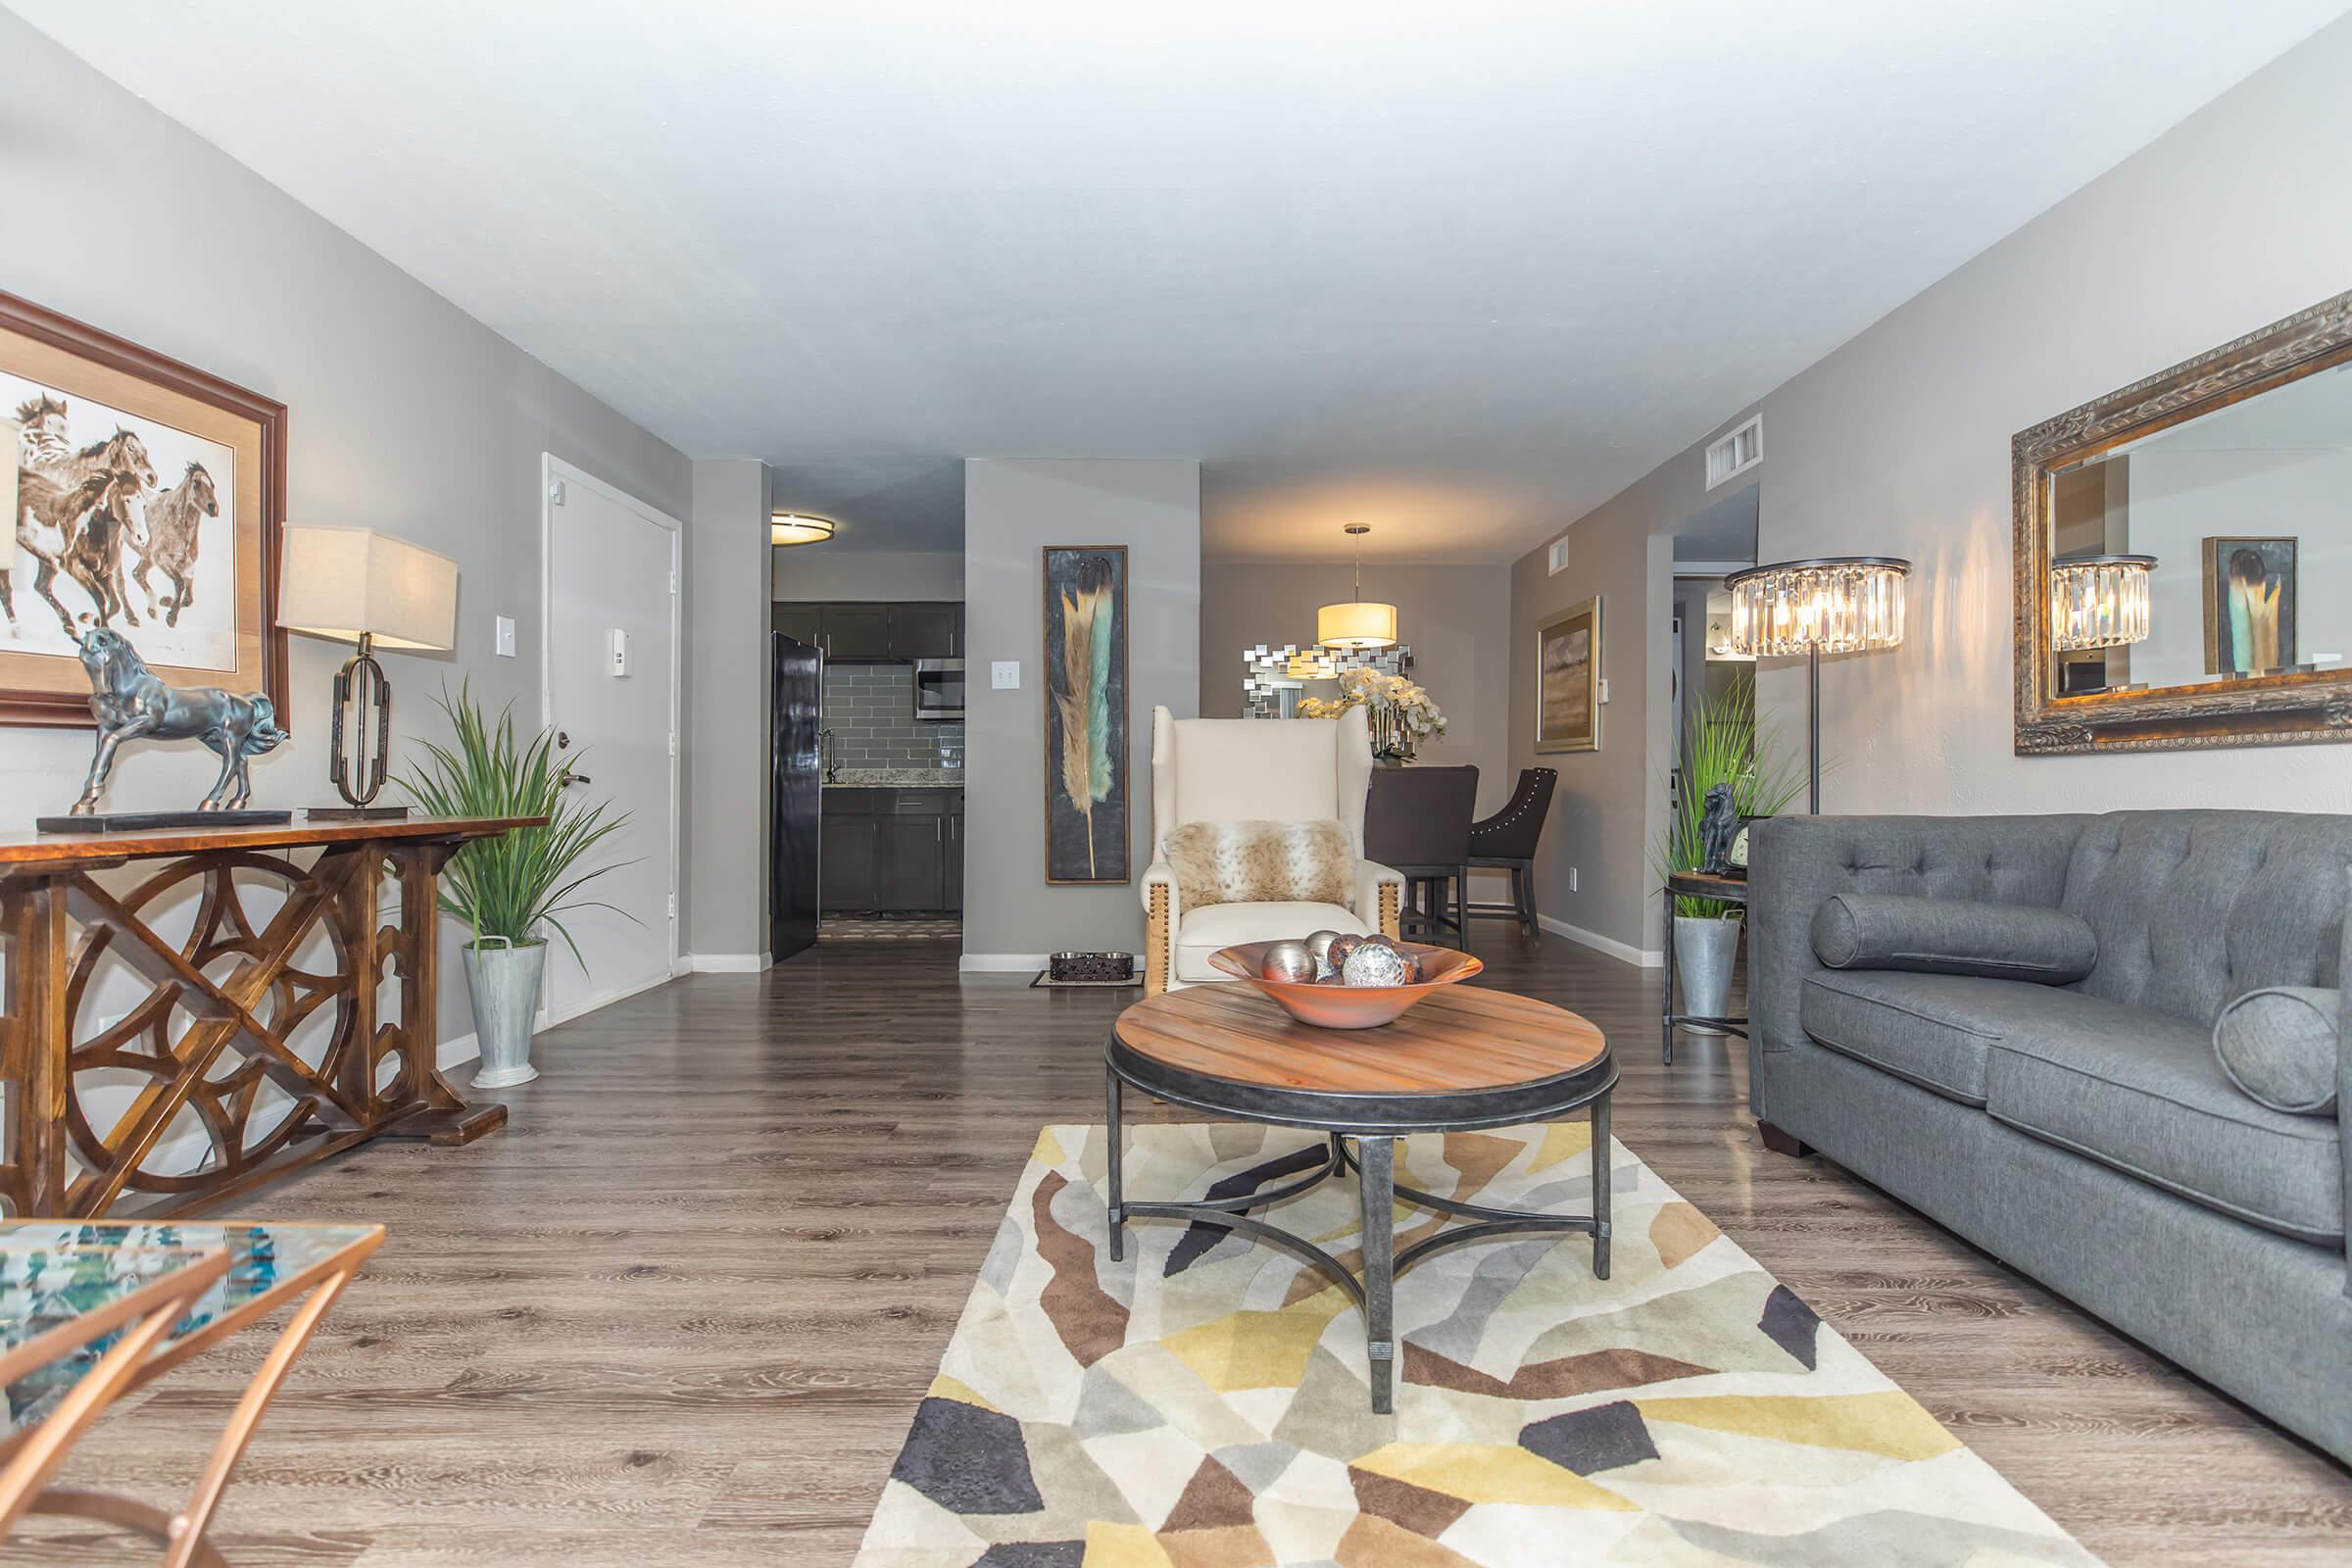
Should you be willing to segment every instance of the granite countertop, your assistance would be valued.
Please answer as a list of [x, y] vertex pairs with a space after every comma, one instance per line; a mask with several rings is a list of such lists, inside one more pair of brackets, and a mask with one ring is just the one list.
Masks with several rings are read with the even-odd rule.
[[824, 788], [910, 787], [961, 789], [965, 777], [960, 769], [915, 768], [858, 768], [843, 767], [824, 781]]

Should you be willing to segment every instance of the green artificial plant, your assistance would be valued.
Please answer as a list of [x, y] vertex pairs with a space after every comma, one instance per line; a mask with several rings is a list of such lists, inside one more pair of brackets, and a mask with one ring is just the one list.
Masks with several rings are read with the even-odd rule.
[[[1701, 829], [1707, 793], [1717, 784], [1731, 784], [1735, 808], [1741, 819], [1776, 814], [1805, 788], [1805, 774], [1793, 760], [1784, 756], [1777, 735], [1756, 717], [1752, 676], [1742, 673], [1715, 695], [1701, 695], [1689, 714], [1680, 796], [1664, 836], [1651, 853], [1652, 869], [1662, 882], [1673, 873], [1697, 869], [1705, 859]], [[1675, 915], [1720, 919], [1734, 907], [1722, 900], [1677, 897]]]
[[626, 813], [611, 814], [608, 803], [589, 804], [567, 792], [568, 766], [557, 758], [553, 732], [544, 730], [524, 741], [516, 734], [511, 704], [493, 725], [464, 686], [454, 703], [444, 688], [438, 702], [454, 727], [455, 748], [424, 742], [425, 763], [399, 782], [420, 808], [431, 814], [477, 817], [547, 817], [547, 824], [470, 841], [456, 853], [441, 877], [441, 908], [469, 925], [476, 947], [486, 938], [502, 938], [517, 947], [544, 941], [543, 928], [555, 931], [578, 958], [580, 953], [561, 917], [565, 911], [615, 906], [573, 898], [584, 885], [614, 866], [580, 867], [585, 856], [628, 821]]

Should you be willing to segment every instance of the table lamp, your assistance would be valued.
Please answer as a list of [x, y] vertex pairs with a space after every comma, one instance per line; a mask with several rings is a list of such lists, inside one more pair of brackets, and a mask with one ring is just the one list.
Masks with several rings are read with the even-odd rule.
[[387, 775], [391, 688], [373, 655], [375, 647], [442, 652], [454, 646], [458, 568], [453, 559], [371, 529], [287, 527], [283, 533], [277, 621], [282, 629], [358, 645], [334, 677], [330, 776], [345, 806], [310, 809], [313, 820], [351, 820], [404, 817], [407, 807], [374, 805]]
[[1785, 562], [1748, 568], [1725, 579], [1732, 598], [1730, 643], [1734, 653], [1747, 657], [1807, 656], [1809, 667], [1808, 735], [1809, 809], [1820, 814], [1820, 701], [1819, 661], [1821, 654], [1873, 651], [1897, 647], [1903, 639], [1907, 560], [1876, 557], [1843, 557]]

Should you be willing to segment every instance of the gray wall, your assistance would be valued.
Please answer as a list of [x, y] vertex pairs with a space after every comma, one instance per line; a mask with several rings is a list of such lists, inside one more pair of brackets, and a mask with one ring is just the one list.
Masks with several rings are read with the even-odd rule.
[[964, 750], [963, 723], [917, 719], [913, 714], [913, 666], [904, 663], [826, 662], [822, 678], [823, 725], [833, 736], [830, 759], [842, 768], [926, 768], [960, 767]]
[[[1512, 777], [1506, 729], [1509, 701], [1509, 628], [1503, 611], [1509, 600], [1510, 568], [1504, 565], [1431, 565], [1382, 563], [1366, 573], [1365, 596], [1397, 605], [1400, 638], [1416, 657], [1412, 677], [1430, 692], [1449, 720], [1446, 740], [1422, 747], [1419, 760], [1429, 763], [1477, 765], [1481, 768], [1479, 799], [1482, 809], [1494, 809], [1509, 796]], [[1346, 563], [1275, 563], [1221, 561], [1202, 564], [1200, 715], [1208, 717], [1241, 716], [1242, 649], [1261, 643], [1312, 643], [1319, 606], [1349, 595]]]
[[767, 917], [770, 687], [768, 573], [770, 470], [755, 459], [706, 459], [693, 463], [688, 558], [687, 687], [689, 710], [684, 773], [688, 808], [687, 870], [680, 902], [687, 914], [684, 939], [698, 965], [743, 969], [764, 964], [771, 946]]
[[[1558, 770], [1559, 784], [1537, 863], [1538, 902], [1542, 914], [1619, 956], [1653, 963], [1660, 953], [1661, 913], [1647, 870], [1648, 849], [1663, 832], [1671, 750], [1667, 731], [1674, 651], [1669, 645], [1673, 532], [1709, 504], [1700, 454], [1706, 441], [1747, 416], [1742, 409], [1679, 456], [1577, 522], [1569, 531], [1569, 564], [1549, 575], [1544, 548], [1534, 550], [1512, 566], [1510, 744], [1513, 765], [1548, 765]], [[1595, 594], [1601, 599], [1602, 674], [1609, 684], [1609, 701], [1600, 710], [1600, 749], [1594, 752], [1538, 755], [1534, 752], [1536, 634], [1543, 621]], [[1578, 873], [1579, 891], [1569, 891], [1571, 867]]]
[[[1761, 560], [1867, 550], [1915, 561], [1907, 645], [1897, 652], [1827, 661], [1824, 670], [1824, 752], [1839, 764], [1823, 792], [1829, 811], [2030, 811], [2198, 806], [2352, 810], [2352, 747], [2020, 759], [2013, 754], [2010, 439], [2016, 431], [2305, 308], [2352, 285], [2352, 202], [2343, 195], [2342, 153], [2352, 142], [2352, 20], [2329, 26], [1793, 379], [1766, 401]], [[1803, 719], [1802, 665], [1767, 662], [1760, 679], [1763, 708], [1793, 730]]]
[[[0, 143], [0, 209], [9, 213], [1, 287], [287, 403], [291, 521], [379, 528], [455, 556], [461, 571], [458, 646], [453, 655], [380, 654], [396, 692], [396, 765], [410, 737], [444, 733], [431, 696], [469, 677], [475, 697], [538, 722], [540, 453], [552, 453], [672, 514], [685, 516], [691, 501], [688, 460], [552, 371], [176, 122], [162, 116], [8, 13], [0, 10], [0, 94], [11, 129]], [[291, 743], [255, 764], [256, 804], [298, 807], [329, 798], [325, 749], [329, 680], [347, 648], [296, 636], [291, 641]], [[0, 831], [28, 828], [33, 815], [69, 805], [90, 754], [90, 731], [0, 730]], [[188, 807], [210, 787], [218, 764], [198, 747], [134, 746], [120, 763], [108, 804], [124, 809]], [[462, 984], [442, 992], [444, 1039], [471, 1030]], [[516, 618], [520, 659], [492, 657], [493, 616]], [[458, 974], [451, 933], [442, 972]]]
[[[989, 956], [1036, 956], [1066, 948], [1136, 950], [1143, 940], [1143, 918], [1136, 886], [1054, 887], [1044, 881], [1045, 813], [1042, 550], [1048, 546], [1124, 544], [1129, 550], [1129, 739], [1127, 765], [1132, 871], [1139, 876], [1149, 862], [1151, 712], [1161, 704], [1188, 717], [1196, 711], [1200, 688], [1201, 586], [1199, 465], [1191, 460], [975, 460], [966, 463], [965, 565], [968, 661], [964, 944], [967, 965], [984, 966]], [[1019, 690], [992, 690], [988, 666], [1001, 659], [1020, 663]]]
[[899, 552], [848, 550], [829, 544], [772, 548], [773, 599], [786, 602], [852, 601], [936, 602], [963, 600], [964, 556], [959, 552]]
[[[2352, 20], [2332, 24], [1766, 397], [1758, 560], [1886, 553], [1915, 561], [1904, 648], [1824, 661], [1824, 804], [1829, 812], [1993, 812], [2192, 806], [2352, 811], [2352, 747], [2022, 759], [2013, 754], [2010, 441], [2016, 431], [2327, 298], [2351, 282], [2352, 204], [2332, 196], [2341, 148], [2352, 143]], [[1652, 546], [1700, 504], [1704, 438], [1574, 525], [1570, 571], [1546, 581], [1541, 549], [1514, 565], [1514, 728], [1532, 720], [1534, 625], [1556, 607], [1598, 590], [1609, 603], [1604, 651], [1614, 690], [1600, 755], [1560, 759], [1564, 799], [1554, 813], [1539, 887], [1544, 912], [1617, 943], [1655, 949], [1661, 916], [1642, 856], [1662, 814], [1662, 787], [1627, 739], [1653, 730], [1665, 690], [1642, 667], [1643, 639], [1622, 611], [1657, 583]], [[1779, 660], [1758, 666], [1759, 712], [1793, 752], [1805, 743], [1804, 664]], [[1566, 893], [1567, 864], [1581, 865], [1584, 894]]]

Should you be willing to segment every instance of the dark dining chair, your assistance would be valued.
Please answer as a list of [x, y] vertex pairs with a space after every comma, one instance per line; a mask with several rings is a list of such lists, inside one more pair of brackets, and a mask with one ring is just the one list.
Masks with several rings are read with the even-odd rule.
[[1522, 769], [1510, 800], [1495, 813], [1472, 825], [1469, 863], [1472, 867], [1505, 869], [1510, 873], [1512, 903], [1469, 906], [1470, 916], [1516, 919], [1526, 937], [1535, 937], [1539, 931], [1533, 885], [1534, 859], [1557, 781], [1557, 770], [1542, 767]]
[[1404, 878], [1404, 907], [1399, 911], [1402, 935], [1441, 943], [1450, 931], [1453, 945], [1467, 949], [1467, 895], [1471, 825], [1474, 817], [1478, 768], [1465, 766], [1375, 768], [1370, 782], [1364, 829], [1366, 858], [1396, 871]]

